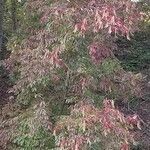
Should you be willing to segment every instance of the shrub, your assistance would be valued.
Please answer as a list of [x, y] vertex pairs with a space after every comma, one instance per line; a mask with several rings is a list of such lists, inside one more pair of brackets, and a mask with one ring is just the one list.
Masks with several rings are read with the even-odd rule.
[[[25, 3], [26, 13], [35, 19], [33, 24], [28, 27], [21, 28], [28, 33], [22, 41], [15, 45], [10, 57], [6, 62], [6, 66], [11, 70], [13, 75], [17, 71], [18, 77], [12, 90], [15, 94], [20, 105], [30, 107], [42, 100], [46, 107], [50, 113], [49, 117], [51, 118], [53, 124], [56, 137], [56, 146], [65, 149], [73, 149], [77, 150], [90, 148], [94, 144], [98, 142], [108, 149], [118, 149], [127, 150], [130, 144], [133, 140], [129, 133], [129, 129], [132, 124], [139, 126], [138, 120], [136, 116], [128, 118], [124, 117], [113, 105], [113, 101], [103, 99], [106, 97], [113, 98], [118, 98], [118, 92], [120, 92], [120, 98], [126, 98], [129, 94], [133, 95], [140, 91], [137, 82], [136, 76], [129, 73], [124, 72], [120, 64], [112, 52], [117, 48], [113, 40], [121, 35], [129, 39], [131, 34], [138, 29], [137, 25], [142, 16], [139, 11], [134, 2], [124, 0], [104, 1], [95, 0], [79, 1], [78, 0], [70, 1], [63, 0], [45, 1], [41, 0], [35, 1], [29, 0]], [[34, 133], [32, 137], [22, 135], [22, 133], [15, 138], [14, 143], [18, 143], [18, 139], [21, 146], [26, 146], [26, 141], [33, 149], [34, 145]], [[37, 132], [40, 128], [39, 125], [46, 125], [45, 119], [40, 120], [42, 112], [38, 117], [37, 123], [35, 127]], [[112, 81], [118, 76], [119, 80], [119, 85]], [[58, 135], [56, 129], [61, 126], [61, 130]], [[107, 147], [106, 142], [108, 141], [111, 143]], [[104, 100], [104, 108], [101, 107]], [[130, 91], [125, 94], [126, 89]], [[46, 140], [47, 142], [47, 135], [45, 135]], [[139, 20], [136, 19], [139, 15]], [[34, 119], [34, 114], [31, 115]]]

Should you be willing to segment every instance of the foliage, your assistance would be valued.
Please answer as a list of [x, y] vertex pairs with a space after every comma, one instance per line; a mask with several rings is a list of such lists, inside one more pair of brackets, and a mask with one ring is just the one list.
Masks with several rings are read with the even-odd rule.
[[[127, 126], [132, 128], [132, 123], [134, 122], [140, 129], [139, 124], [139, 122], [135, 116], [130, 118], [126, 118], [116, 109], [114, 107], [113, 101], [108, 100], [104, 100], [104, 106], [102, 110], [100, 110], [96, 108], [86, 100], [86, 102], [82, 102], [77, 104], [71, 112], [71, 115], [67, 117], [61, 118], [56, 125], [56, 126], [54, 131], [56, 135], [59, 134], [58, 141], [59, 146], [63, 149], [88, 149], [88, 145], [90, 148], [92, 143], [101, 143], [101, 149], [109, 150], [110, 149], [118, 149], [119, 147], [122, 149], [128, 149], [128, 140], [132, 141], [133, 139], [132, 135], [129, 132]], [[63, 129], [63, 133], [59, 131]]]
[[[12, 143], [15, 144], [16, 148], [19, 149], [23, 149], [27, 150], [31, 149], [50, 149], [54, 147], [54, 138], [51, 133], [47, 132], [46, 128], [47, 129], [51, 127], [47, 124], [47, 120], [44, 124], [44, 126], [39, 123], [36, 119], [40, 119], [38, 118], [33, 118], [33, 115], [30, 119], [27, 115], [27, 117], [23, 119], [23, 120], [19, 122], [18, 126], [19, 126], [18, 130], [18, 134], [14, 136]], [[44, 112], [44, 110], [39, 110], [42, 111]], [[40, 116], [43, 115], [45, 114], [41, 114]], [[44, 121], [44, 119], [41, 120]], [[41, 113], [43, 112], [38, 112]], [[47, 127], [45, 126], [48, 125]]]
[[149, 68], [150, 55], [149, 50], [149, 32], [148, 28], [142, 32], [140, 32], [136, 33], [130, 42], [124, 39], [117, 41], [118, 44], [121, 50], [120, 54], [117, 54], [118, 59], [122, 62], [122, 67], [123, 65], [124, 69], [131, 71], [135, 71], [138, 72], [140, 70], [144, 70]]
[[121, 61], [124, 68], [130, 71], [133, 71], [138, 72], [141, 70], [145, 70], [149, 68], [150, 55], [149, 50], [150, 44], [149, 46], [150, 40], [149, 41], [150, 25], [150, 9], [149, 2], [143, 1], [141, 1], [140, 4], [139, 4], [143, 11], [145, 15], [144, 19], [143, 20], [140, 24], [140, 31], [136, 32], [130, 41], [128, 41], [124, 38], [120, 37], [116, 42], [120, 50], [119, 54], [117, 51], [116, 55], [120, 61]]
[[[21, 13], [24, 17], [20, 20], [20, 24], [15, 36], [9, 41], [8, 48], [12, 50], [10, 57], [4, 63], [9, 70], [14, 81], [14, 87], [8, 92], [14, 92], [14, 97], [19, 105], [23, 110], [28, 112], [27, 116], [17, 124], [19, 128], [15, 129], [16, 133], [11, 141], [16, 147], [14, 148], [33, 149], [38, 147], [44, 149], [49, 149], [56, 146], [63, 149], [73, 149], [77, 150], [84, 149], [92, 149], [92, 145], [100, 143], [103, 149], [120, 149], [125, 150], [129, 149], [129, 145], [134, 141], [129, 131], [134, 126], [140, 127], [137, 115], [126, 117], [114, 107], [114, 102], [105, 98], [127, 100], [131, 96], [141, 96], [141, 86], [142, 76], [136, 75], [132, 73], [124, 71], [114, 54], [117, 46], [114, 42], [117, 37], [123, 36], [129, 40], [131, 35], [138, 29], [138, 22], [144, 16], [139, 11], [135, 3], [128, 0], [111, 0], [102, 1], [104, 0], [83, 1], [79, 0], [69, 1], [64, 0], [60, 1], [56, 0], [51, 1], [37, 0], [39, 1], [28, 0], [21, 5], [23, 9]], [[55, 146], [50, 141], [54, 138], [50, 133], [51, 131], [55, 136]], [[58, 134], [58, 127], [61, 127]], [[36, 108], [32, 107], [37, 104]], [[24, 116], [23, 112], [20, 117]], [[110, 144], [106, 145], [109, 140]]]
[[13, 118], [6, 121], [2, 121], [1, 124], [0, 128], [2, 132], [0, 132], [1, 139], [0, 143], [2, 144], [0, 145], [4, 150], [5, 148], [21, 150], [38, 149], [49, 149], [54, 147], [54, 137], [51, 132], [52, 125], [49, 119], [48, 113], [45, 107], [45, 103], [41, 101], [39, 104], [34, 105], [34, 106], [29, 108], [25, 111], [22, 113], [16, 113], [14, 118], [12, 115], [13, 110], [8, 110], [8, 106], [6, 107], [7, 109], [7, 113], [9, 112]]

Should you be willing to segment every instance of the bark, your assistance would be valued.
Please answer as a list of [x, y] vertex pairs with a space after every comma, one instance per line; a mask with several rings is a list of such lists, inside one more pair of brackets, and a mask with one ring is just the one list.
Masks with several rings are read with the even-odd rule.
[[0, 0], [0, 52], [2, 50], [3, 40], [3, 17], [4, 11], [3, 13], [4, 9], [3, 7], [4, 7], [3, 3], [4, 5], [4, 1], [2, 0]]
[[17, 1], [15, 0], [11, 0], [11, 8], [12, 22], [12, 29], [14, 32], [17, 28], [17, 24], [16, 13]]

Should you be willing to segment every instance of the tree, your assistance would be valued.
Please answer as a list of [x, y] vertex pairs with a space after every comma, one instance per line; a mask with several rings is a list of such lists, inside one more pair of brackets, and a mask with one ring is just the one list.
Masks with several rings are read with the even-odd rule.
[[[56, 146], [65, 149], [79, 150], [82, 149], [89, 149], [96, 144], [107, 149], [118, 149], [127, 150], [133, 141], [133, 138], [128, 130], [134, 126], [140, 127], [137, 115], [126, 117], [114, 107], [114, 102], [110, 99], [128, 99], [133, 96], [140, 96], [141, 88], [139, 83], [140, 77], [129, 72], [125, 72], [114, 55], [116, 48], [114, 41], [119, 36], [124, 36], [129, 40], [132, 34], [138, 29], [138, 25], [141, 15], [135, 3], [128, 0], [121, 0], [105, 1], [101, 0], [85, 1], [77, 0], [71, 1], [61, 0], [48, 1], [38, 0], [39, 1], [28, 0], [25, 4], [24, 18], [23, 19], [24, 24], [20, 24], [20, 29], [24, 34], [18, 36], [17, 39], [11, 40], [8, 45], [13, 49], [10, 58], [6, 63], [7, 67], [12, 71], [12, 77], [14, 76], [16, 81], [12, 90], [13, 91], [20, 106], [28, 109], [32, 112], [26, 115], [25, 119], [19, 121], [27, 126], [26, 135], [28, 140], [24, 137], [24, 133], [18, 131], [14, 143], [21, 146], [25, 146], [25, 148], [36, 147], [35, 136], [40, 128], [50, 130], [53, 134], [56, 140]], [[43, 148], [41, 142], [37, 145]], [[21, 144], [26, 142], [30, 144]], [[22, 137], [20, 141], [18, 137]], [[139, 15], [139, 20], [136, 19]], [[35, 142], [33, 145], [31, 141]], [[24, 142], [18, 143], [23, 140]]]

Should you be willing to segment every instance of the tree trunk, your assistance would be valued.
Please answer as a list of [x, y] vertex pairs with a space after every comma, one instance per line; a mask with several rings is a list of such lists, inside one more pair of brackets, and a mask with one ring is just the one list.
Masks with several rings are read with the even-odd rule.
[[12, 29], [14, 32], [17, 28], [16, 12], [17, 2], [16, 0], [11, 0], [11, 8], [12, 22]]
[[5, 1], [1, 0], [0, 1], [0, 52], [2, 50], [3, 40], [3, 15], [4, 11], [3, 13], [4, 9], [3, 6], [4, 8], [3, 3]]

